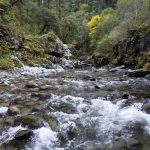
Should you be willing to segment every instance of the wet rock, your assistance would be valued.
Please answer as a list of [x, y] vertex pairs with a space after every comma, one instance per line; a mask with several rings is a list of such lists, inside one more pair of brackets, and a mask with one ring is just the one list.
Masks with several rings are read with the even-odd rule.
[[32, 112], [38, 112], [42, 109], [39, 107], [33, 107], [32, 110]]
[[33, 131], [31, 130], [22, 130], [18, 132], [17, 133], [14, 138], [14, 140], [24, 140], [28, 139], [33, 135]]
[[144, 77], [148, 80], [150, 80], [150, 75], [147, 75]]
[[134, 71], [131, 71], [127, 73], [129, 77], [144, 77], [150, 74], [150, 71], [136, 70], [132, 70]]
[[140, 136], [144, 135], [144, 127], [145, 127], [147, 123], [144, 119], [140, 122], [132, 122], [128, 124], [128, 128], [131, 133], [132, 131], [132, 135], [137, 138]]
[[112, 150], [127, 150], [127, 144], [125, 140], [121, 139], [116, 141], [115, 141], [113, 145]]
[[78, 134], [77, 129], [75, 128], [73, 128], [67, 131], [67, 136], [69, 140], [73, 140]]
[[22, 130], [18, 131], [12, 140], [6, 143], [3, 143], [3, 148], [5, 148], [1, 150], [20, 150], [24, 149], [25, 146], [27, 141], [28, 141], [33, 134], [33, 131], [31, 130], [25, 129], [27, 130]]
[[129, 95], [127, 94], [125, 94], [121, 97], [124, 99], [128, 99], [129, 97]]
[[96, 81], [96, 78], [92, 77], [91, 79], [90, 77], [90, 81]]
[[40, 86], [39, 89], [42, 90], [48, 90], [49, 88], [53, 88], [47, 85], [43, 85], [45, 86]]
[[23, 96], [19, 96], [14, 99], [13, 104], [22, 104], [25, 100], [26, 98], [22, 95]]
[[122, 70], [120, 69], [125, 69], [125, 66], [123, 65], [118, 67], [108, 70], [110, 71], [108, 72], [116, 72]]
[[53, 110], [50, 111], [61, 111], [65, 113], [72, 114], [76, 113], [77, 112], [76, 108], [71, 104], [62, 102], [59, 104], [50, 104], [48, 107]]
[[25, 127], [27, 126], [32, 129], [40, 128], [42, 126], [42, 122], [39, 120], [40, 119], [32, 115], [28, 115], [26, 116], [22, 116], [18, 118], [17, 117], [14, 121], [14, 125], [17, 126], [21, 125]]
[[83, 78], [83, 80], [90, 80], [92, 77], [89, 75], [85, 75]]
[[131, 139], [129, 139], [127, 143], [128, 145], [128, 149], [131, 150], [129, 149], [134, 150], [142, 150], [142, 143], [139, 143], [141, 142], [133, 138]]
[[29, 81], [26, 85], [27, 88], [36, 88], [38, 85], [33, 81]]
[[149, 114], [150, 114], [150, 99], [148, 99], [144, 101], [142, 107], [142, 111], [144, 111]]
[[95, 89], [100, 89], [100, 86], [97, 84], [95, 84], [94, 88], [95, 86]]
[[37, 97], [41, 100], [43, 100], [44, 98], [44, 100], [51, 97], [51, 94], [47, 93], [44, 93], [35, 92], [31, 93], [32, 98], [33, 97]]
[[52, 129], [52, 130], [56, 131], [58, 127], [58, 123], [59, 124], [56, 118], [57, 117], [55, 117], [51, 115], [44, 115], [43, 117], [45, 121], [46, 119], [46, 121]]
[[11, 116], [16, 115], [20, 113], [20, 109], [16, 106], [10, 106], [9, 105], [7, 114]]
[[11, 118], [0, 118], [0, 131], [2, 128], [2, 130], [6, 127], [12, 126], [14, 124], [14, 120]]
[[33, 92], [39, 92], [39, 88], [30, 88], [30, 91]]

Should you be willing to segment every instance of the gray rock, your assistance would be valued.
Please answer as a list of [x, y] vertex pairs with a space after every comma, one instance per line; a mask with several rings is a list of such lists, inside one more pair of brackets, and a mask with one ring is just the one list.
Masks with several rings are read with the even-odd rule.
[[26, 116], [22, 116], [18, 118], [17, 117], [14, 121], [14, 125], [17, 126], [21, 125], [25, 127], [27, 126], [28, 127], [31, 129], [34, 129], [42, 127], [43, 124], [42, 123], [39, 119], [39, 118], [36, 117], [32, 115], [28, 115]]
[[33, 131], [31, 130], [21, 130], [19, 131], [18, 131], [14, 138], [16, 140], [24, 140], [28, 139], [33, 135]]
[[56, 131], [58, 127], [59, 124], [56, 118], [57, 117], [55, 117], [51, 115], [44, 115], [43, 117], [45, 121], [46, 119], [46, 121], [52, 129], [52, 130]]
[[16, 106], [10, 106], [9, 105], [7, 114], [11, 116], [16, 115], [20, 113], [20, 109]]
[[35, 88], [39, 86], [33, 81], [29, 81], [26, 85], [27, 88]]
[[138, 70], [135, 70], [131, 71], [127, 73], [129, 77], [144, 77], [150, 74], [150, 71]]
[[142, 110], [149, 114], [150, 114], [150, 99], [148, 99], [144, 101], [142, 106]]

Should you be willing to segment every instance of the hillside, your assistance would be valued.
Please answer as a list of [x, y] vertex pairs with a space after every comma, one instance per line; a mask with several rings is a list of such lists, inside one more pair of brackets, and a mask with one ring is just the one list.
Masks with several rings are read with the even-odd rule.
[[[1, 54], [1, 59], [0, 64], [1, 68], [12, 68], [12, 66], [19, 66], [9, 57], [13, 54], [15, 55], [19, 53], [19, 59], [21, 59], [29, 65], [37, 64], [50, 64], [51, 57], [44, 52], [44, 48], [42, 44], [42, 40], [45, 40], [46, 36], [58, 36], [63, 42], [71, 45], [77, 49], [78, 56], [85, 55], [84, 60], [89, 63], [94, 63], [94, 65], [99, 66], [110, 64], [115, 66], [120, 65], [125, 65], [126, 67], [137, 68], [143, 68], [146, 70], [150, 70], [150, 51], [149, 53], [150, 45], [150, 21], [149, 17], [150, 9], [150, 4], [149, 0], [141, 0], [134, 2], [127, 0], [125, 1], [121, 0], [115, 1], [113, 0], [109, 2], [104, 0], [100, 1], [96, 0], [92, 1], [77, 0], [73, 1], [53, 0], [38, 1], [20, 0], [0, 0], [0, 20], [1, 24], [0, 28]], [[56, 42], [50, 41], [53, 48]], [[31, 55], [33, 59], [33, 62], [29, 62]], [[93, 57], [88, 58], [89, 55]]]

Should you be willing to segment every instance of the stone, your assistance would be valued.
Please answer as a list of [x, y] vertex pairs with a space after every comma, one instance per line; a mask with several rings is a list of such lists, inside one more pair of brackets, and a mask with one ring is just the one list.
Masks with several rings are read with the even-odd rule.
[[32, 98], [33, 97], [37, 97], [41, 100], [44, 100], [51, 97], [51, 94], [47, 93], [44, 93], [35, 92], [31, 93]]
[[53, 108], [55, 111], [61, 111], [65, 113], [72, 114], [76, 113], [77, 111], [75, 107], [71, 104], [66, 103], [62, 102], [59, 104], [51, 104], [53, 105], [49, 107]]
[[42, 90], [47, 90], [51, 88], [53, 88], [48, 85], [42, 85], [44, 86], [40, 86], [39, 89]]
[[27, 88], [35, 88], [39, 86], [33, 81], [29, 81], [26, 85]]
[[147, 75], [144, 77], [148, 80], [150, 80], [150, 75]]
[[129, 139], [127, 143], [128, 147], [128, 149], [135, 150], [142, 150], [142, 143], [139, 143], [141, 142], [133, 138], [132, 138], [130, 139]]
[[22, 130], [18, 131], [14, 138], [16, 140], [24, 140], [28, 139], [33, 135], [33, 131], [31, 130], [25, 129], [27, 130]]
[[112, 150], [126, 150], [127, 148], [127, 144], [125, 140], [121, 139], [120, 139], [116, 141], [114, 141], [113, 145]]
[[91, 79], [90, 77], [90, 81], [96, 81], [96, 78], [92, 77]]
[[41, 121], [38, 120], [40, 119], [32, 115], [26, 115], [28, 116], [23, 116], [19, 117], [14, 120], [14, 125], [17, 126], [21, 125], [25, 127], [27, 126], [31, 129], [36, 129], [42, 127], [42, 125], [43, 125]]
[[43, 117], [49, 125], [50, 126], [52, 130], [56, 131], [58, 127], [59, 123], [55, 116], [51, 115], [44, 115]]
[[20, 114], [20, 109], [16, 106], [10, 106], [9, 105], [7, 114], [11, 116], [13, 116], [19, 114]]
[[129, 95], [127, 94], [123, 94], [122, 98], [124, 99], [128, 99], [129, 97]]
[[144, 77], [150, 74], [150, 71], [138, 70], [135, 70], [131, 71], [127, 73], [129, 77]]
[[95, 86], [95, 89], [100, 89], [99, 85], [97, 84], [95, 84], [94, 88]]
[[144, 101], [142, 107], [142, 111], [144, 111], [149, 114], [150, 114], [150, 99], [148, 99]]

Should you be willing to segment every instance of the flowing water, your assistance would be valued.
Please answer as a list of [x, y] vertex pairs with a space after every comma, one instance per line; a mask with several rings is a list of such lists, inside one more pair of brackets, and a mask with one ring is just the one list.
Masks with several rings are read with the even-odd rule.
[[[64, 69], [56, 64], [52, 69], [47, 69], [40, 67], [30, 67], [24, 66], [23, 68], [8, 72], [1, 71], [0, 74], [0, 150], [150, 150], [150, 86], [150, 80], [143, 78], [128, 78], [125, 74], [125, 70], [119, 70], [116, 72], [110, 72], [104, 68], [96, 69], [92, 67], [77, 69]], [[11, 106], [16, 107], [20, 110], [15, 114], [9, 112]], [[18, 118], [22, 118], [24, 116], [24, 120], [18, 122]], [[27, 131], [27, 133], [20, 135], [21, 131]], [[25, 121], [25, 117], [28, 119], [30, 121]], [[29, 137], [29, 133], [33, 132]]]

